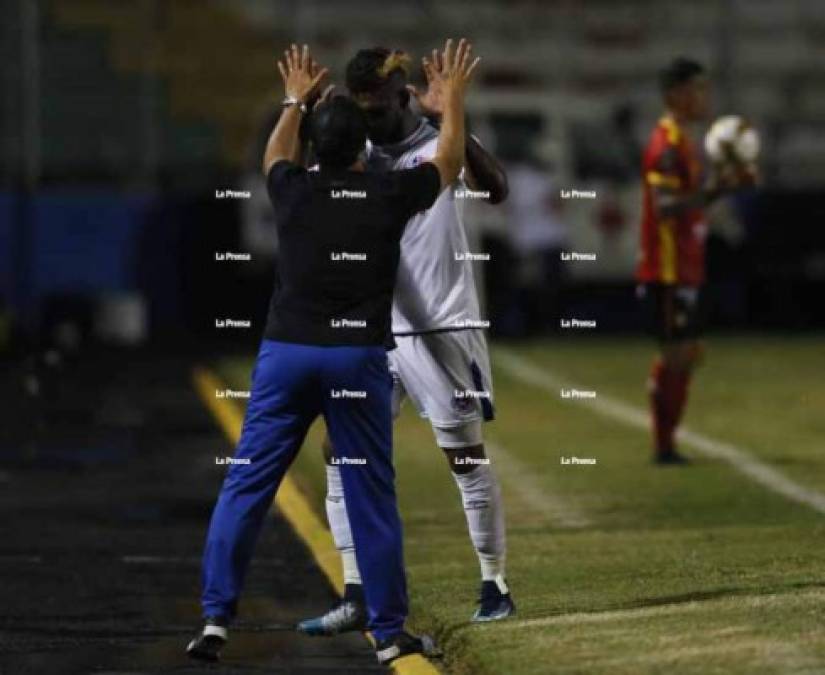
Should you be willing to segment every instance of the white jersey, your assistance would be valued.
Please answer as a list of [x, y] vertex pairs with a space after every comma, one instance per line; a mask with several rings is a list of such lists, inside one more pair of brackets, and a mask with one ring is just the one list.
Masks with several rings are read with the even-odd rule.
[[[463, 199], [456, 198], [456, 192], [466, 189], [461, 173], [457, 181], [440, 194], [430, 209], [418, 213], [409, 220], [401, 240], [401, 252], [392, 310], [392, 331], [396, 335], [438, 330], [482, 327], [472, 265], [466, 254], [470, 253], [463, 221]], [[398, 144], [381, 146], [368, 145], [368, 169], [381, 171], [409, 169], [431, 159], [436, 153], [438, 131], [423, 119], [415, 132]]]

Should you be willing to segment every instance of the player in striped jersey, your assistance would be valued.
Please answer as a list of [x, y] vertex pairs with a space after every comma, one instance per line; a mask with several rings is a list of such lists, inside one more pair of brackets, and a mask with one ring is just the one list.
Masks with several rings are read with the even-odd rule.
[[654, 461], [661, 464], [683, 464], [688, 460], [675, 449], [674, 436], [684, 410], [692, 371], [700, 360], [702, 324], [701, 294], [705, 276], [705, 244], [707, 229], [704, 209], [719, 197], [752, 182], [753, 177], [732, 167], [703, 179], [701, 158], [690, 136], [689, 125], [705, 120], [709, 110], [708, 83], [704, 68], [698, 62], [678, 57], [659, 75], [666, 110], [654, 128], [643, 156], [643, 207], [639, 261], [636, 274], [638, 283], [637, 293], [645, 308], [652, 331], [659, 340], [660, 348], [651, 370], [649, 388], [655, 452]]

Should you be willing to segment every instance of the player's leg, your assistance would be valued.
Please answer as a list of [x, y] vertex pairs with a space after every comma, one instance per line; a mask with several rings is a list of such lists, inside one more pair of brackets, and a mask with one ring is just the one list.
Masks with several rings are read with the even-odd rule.
[[515, 613], [515, 607], [506, 582], [506, 532], [503, 506], [500, 487], [484, 449], [480, 419], [457, 427], [433, 427], [437, 442], [443, 450], [461, 497], [471, 541], [478, 557], [482, 579], [479, 606], [473, 617], [473, 621], [491, 621], [505, 618]]
[[[322, 446], [326, 467], [327, 484], [326, 511], [328, 521], [335, 545], [341, 557], [344, 582], [344, 596], [336, 601], [328, 611], [321, 615], [299, 622], [296, 630], [313, 636], [330, 636], [345, 632], [366, 630], [366, 610], [360, 573], [358, 569], [355, 549], [344, 497], [343, 484], [340, 467], [332, 463], [333, 447], [328, 435], [325, 435]], [[399, 414], [404, 392], [399, 378], [393, 372], [392, 411], [393, 419]]]
[[474, 615], [473, 620], [481, 621], [505, 618], [515, 611], [505, 579], [506, 540], [504, 515], [500, 487], [483, 445], [482, 422], [492, 420], [494, 416], [491, 372], [486, 342], [482, 331], [457, 331], [400, 338], [391, 358], [406, 392], [420, 413], [428, 418], [434, 431], [436, 442], [445, 454], [461, 498], [471, 541], [478, 557], [481, 574], [481, 605]]
[[387, 365], [386, 351], [382, 348], [344, 348], [330, 349], [324, 372], [325, 390], [345, 389], [359, 394], [351, 398], [330, 398], [324, 401], [323, 412], [333, 449], [333, 463], [340, 467], [344, 497], [367, 607], [368, 625], [376, 640], [376, 653], [380, 662], [387, 663], [405, 653], [416, 652], [435, 653], [431, 640], [411, 636], [403, 630], [408, 611], [401, 524], [395, 492], [395, 475], [392, 459], [392, 381]]
[[366, 630], [367, 616], [361, 578], [357, 563], [356, 553], [345, 500], [343, 482], [340, 467], [333, 463], [334, 451], [328, 434], [324, 437], [322, 448], [326, 466], [327, 492], [325, 503], [327, 518], [334, 543], [341, 557], [344, 582], [344, 594], [324, 614], [300, 621], [296, 628], [300, 632], [313, 636], [330, 636], [345, 632]]
[[311, 389], [312, 367], [312, 348], [269, 341], [263, 341], [253, 373], [251, 395], [233, 464], [229, 467], [211, 518], [204, 553], [202, 573], [202, 604], [205, 624], [198, 636], [186, 648], [192, 658], [215, 660], [228, 635], [228, 625], [234, 616], [250, 560], [264, 519], [283, 476], [297, 453], [312, 421], [320, 411], [320, 399]]
[[698, 292], [694, 289], [683, 289], [673, 286], [649, 286], [645, 291], [650, 294], [648, 301], [651, 305], [653, 326], [659, 341], [659, 351], [653, 362], [648, 384], [654, 439], [654, 461], [661, 464], [683, 464], [688, 461], [675, 448], [675, 434], [686, 404], [688, 390], [693, 370], [701, 358], [701, 345], [697, 339], [699, 329], [698, 306]]
[[663, 440], [661, 446], [663, 450], [657, 457], [665, 463], [674, 462], [683, 462], [684, 458], [675, 450], [675, 435], [682, 418], [687, 401], [689, 388], [693, 372], [700, 359], [702, 348], [698, 340], [687, 339], [663, 345], [660, 358], [661, 367], [659, 396], [662, 400], [660, 404], [664, 409], [662, 431]]
[[342, 568], [345, 586], [344, 598], [363, 602], [363, 595], [361, 589], [361, 579], [355, 554], [355, 548], [350, 527], [343, 487], [340, 467], [332, 463], [334, 452], [332, 444], [327, 433], [324, 438], [322, 447], [326, 465], [327, 488], [326, 505], [326, 512], [333, 538], [342, 560]]

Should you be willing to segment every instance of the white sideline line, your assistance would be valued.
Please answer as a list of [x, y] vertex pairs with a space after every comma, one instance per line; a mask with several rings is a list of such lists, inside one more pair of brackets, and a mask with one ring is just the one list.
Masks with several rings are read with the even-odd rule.
[[[578, 625], [590, 623], [608, 623], [619, 620], [633, 620], [673, 614], [704, 612], [710, 607], [734, 603], [739, 606], [743, 605], [755, 608], [764, 608], [783, 601], [783, 595], [771, 593], [737, 594], [693, 600], [685, 602], [673, 602], [652, 606], [645, 606], [623, 609], [586, 612], [578, 612], [528, 619], [512, 619], [501, 623], [501, 629], [517, 629], [558, 625]], [[822, 589], [809, 589], [792, 595], [812, 598], [819, 604], [824, 596]], [[484, 624], [474, 624], [480, 627]]]
[[552, 495], [534, 479], [535, 472], [517, 456], [505, 447], [486, 437], [484, 443], [488, 453], [495, 462], [493, 466], [494, 470], [501, 478], [518, 486], [518, 496], [537, 512], [550, 518], [557, 525], [568, 528], [582, 528], [590, 525], [591, 521], [567, 501]]
[[[766, 488], [791, 500], [805, 505], [825, 515], [825, 494], [800, 485], [751, 455], [748, 451], [729, 443], [718, 441], [683, 427], [676, 437], [686, 445], [709, 457], [726, 461], [739, 472]], [[494, 352], [495, 364], [514, 377], [557, 396], [561, 388], [580, 388], [507, 349], [496, 348]], [[644, 430], [648, 428], [648, 412], [600, 393], [597, 398], [585, 400], [571, 399], [571, 401], [584, 404], [594, 412], [629, 426]]]

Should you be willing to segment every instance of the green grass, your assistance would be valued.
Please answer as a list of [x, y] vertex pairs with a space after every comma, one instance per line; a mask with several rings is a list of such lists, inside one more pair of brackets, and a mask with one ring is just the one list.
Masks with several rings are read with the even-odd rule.
[[[648, 434], [597, 415], [586, 404], [566, 401], [510, 377], [493, 360], [498, 421], [487, 426], [486, 435], [499, 449], [493, 460], [502, 479], [507, 513], [509, 545], [508, 575], [519, 610], [518, 617], [496, 625], [474, 626], [467, 621], [474, 608], [478, 572], [456, 489], [429, 429], [407, 405], [396, 426], [396, 461], [415, 629], [434, 631], [447, 651], [446, 666], [450, 672], [479, 674], [562, 673], [825, 673], [825, 516], [769, 491], [722, 462], [699, 457], [690, 469], [651, 467]], [[748, 337], [711, 339], [706, 362], [693, 387], [686, 422], [695, 431], [739, 446], [803, 485], [825, 491], [825, 389], [822, 339]], [[645, 406], [644, 384], [653, 348], [644, 340], [593, 339], [507, 346], [543, 369], [636, 406]], [[321, 426], [316, 424], [295, 467], [301, 483], [318, 511], [323, 512], [324, 474], [319, 449]], [[222, 363], [223, 372], [237, 388], [248, 382], [250, 361]], [[596, 466], [564, 466], [558, 458], [572, 455], [597, 458]]]

